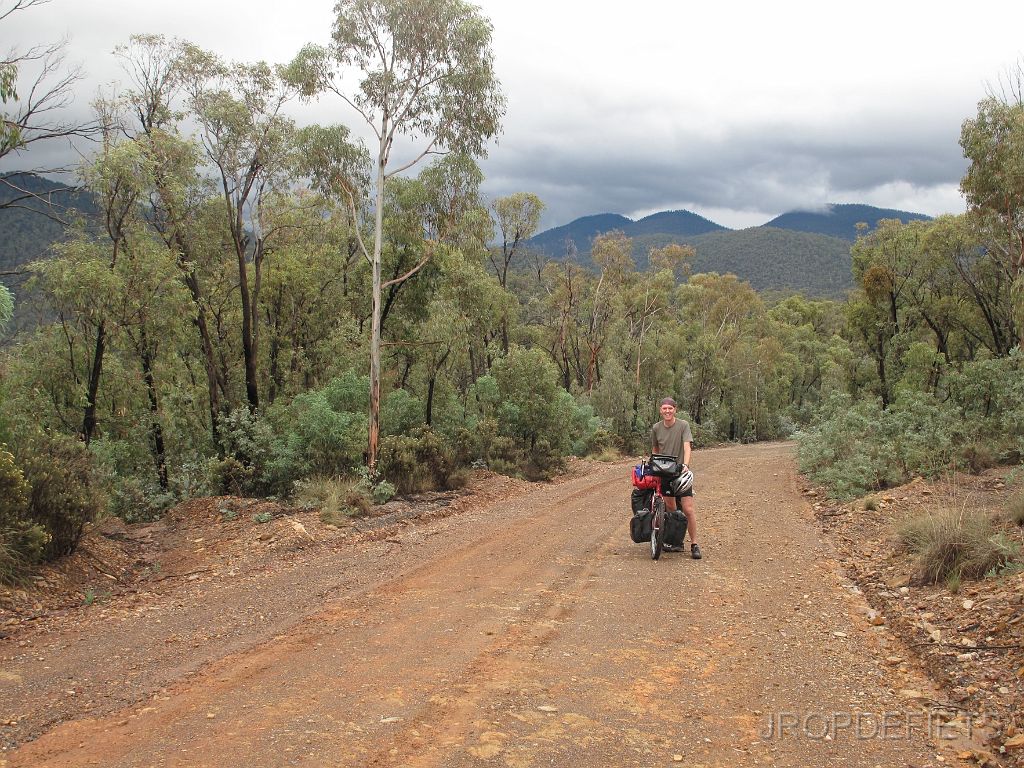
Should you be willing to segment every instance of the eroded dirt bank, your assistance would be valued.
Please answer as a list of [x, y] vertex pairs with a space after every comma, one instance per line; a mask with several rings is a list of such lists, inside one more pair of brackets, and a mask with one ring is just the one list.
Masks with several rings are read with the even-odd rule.
[[814, 522], [811, 504], [801, 493], [788, 444], [704, 450], [695, 455], [703, 561], [672, 553], [655, 562], [627, 537], [628, 465], [589, 464], [557, 483], [537, 487], [494, 480], [431, 519], [395, 522], [375, 530], [326, 534], [301, 515], [281, 521], [283, 546], [243, 558], [227, 540], [182, 560], [162, 560], [159, 585], [13, 628], [0, 643], [0, 722], [10, 750], [0, 753], [1, 766], [555, 766], [748, 765], [809, 766], [934, 766], [956, 763], [966, 724], [954, 720], [887, 626], [870, 624], [867, 604], [847, 583]]

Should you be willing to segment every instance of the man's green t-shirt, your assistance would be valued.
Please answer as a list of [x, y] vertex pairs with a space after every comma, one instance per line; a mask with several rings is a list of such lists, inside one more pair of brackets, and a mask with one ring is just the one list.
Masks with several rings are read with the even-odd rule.
[[688, 421], [677, 419], [671, 427], [666, 427], [663, 421], [656, 422], [651, 430], [652, 447], [656, 453], [667, 455], [676, 456], [678, 461], [683, 462], [683, 445], [688, 442], [692, 443], [692, 434]]

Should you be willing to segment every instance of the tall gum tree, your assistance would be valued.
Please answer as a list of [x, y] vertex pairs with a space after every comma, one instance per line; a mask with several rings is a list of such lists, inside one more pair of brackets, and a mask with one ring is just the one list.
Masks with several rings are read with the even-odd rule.
[[[461, 0], [338, 0], [331, 46], [307, 45], [290, 65], [289, 74], [308, 98], [323, 92], [334, 93], [370, 127], [377, 144], [372, 156], [372, 187], [373, 233], [370, 247], [360, 237], [360, 247], [372, 271], [372, 298], [368, 466], [375, 468], [380, 427], [381, 263], [385, 187], [388, 180], [412, 167], [429, 154], [456, 151], [472, 157], [485, 156], [485, 143], [498, 134], [506, 103], [494, 70], [491, 46], [492, 26], [476, 7]], [[411, 146], [411, 156], [392, 163], [392, 148], [399, 137]], [[430, 256], [431, 249], [426, 247], [424, 259], [410, 271], [387, 282], [401, 282], [414, 275]], [[353, 208], [369, 201], [350, 197]]]
[[265, 208], [274, 191], [286, 187], [291, 167], [294, 127], [291, 120], [282, 114], [282, 107], [297, 94], [290, 82], [279, 76], [279, 72], [264, 62], [252, 64], [226, 63], [216, 56], [193, 45], [185, 44], [181, 52], [180, 73], [190, 110], [199, 127], [198, 138], [223, 197], [227, 228], [238, 269], [238, 289], [242, 315], [242, 346], [248, 407], [254, 412], [259, 406], [257, 361], [259, 345], [259, 323], [258, 308], [264, 259], [268, 252], [272, 233], [266, 224]]
[[[522, 244], [535, 234], [545, 205], [537, 195], [525, 192], [520, 192], [494, 200], [491, 206], [501, 237], [500, 252], [496, 247], [489, 252], [490, 263], [502, 288], [507, 289], [508, 275], [511, 264]], [[508, 317], [502, 317], [502, 345], [506, 355], [509, 350], [509, 340]]]
[[988, 250], [997, 266], [1003, 270], [1013, 291], [1013, 326], [1009, 332], [1008, 349], [1019, 343], [1021, 329], [1024, 325], [1024, 92], [1022, 66], [1017, 66], [1015, 86], [1001, 96], [991, 95], [979, 103], [977, 116], [963, 122], [960, 142], [965, 156], [971, 163], [961, 183], [961, 189], [967, 199], [970, 214], [985, 235]]

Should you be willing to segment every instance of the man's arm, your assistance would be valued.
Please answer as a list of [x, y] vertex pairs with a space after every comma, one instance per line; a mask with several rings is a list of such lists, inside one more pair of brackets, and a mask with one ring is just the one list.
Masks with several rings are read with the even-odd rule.
[[683, 444], [682, 464], [689, 466], [690, 461], [691, 451], [691, 442], [686, 440]]

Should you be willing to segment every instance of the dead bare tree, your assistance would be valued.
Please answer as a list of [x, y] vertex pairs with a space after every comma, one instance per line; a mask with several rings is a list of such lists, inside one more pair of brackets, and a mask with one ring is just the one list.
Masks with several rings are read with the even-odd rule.
[[[100, 126], [95, 122], [81, 122], [69, 116], [67, 110], [73, 101], [75, 86], [84, 77], [81, 67], [67, 62], [68, 38], [62, 38], [55, 42], [36, 45], [26, 49], [12, 47], [0, 61], [0, 102], [4, 110], [0, 113], [0, 162], [23, 155], [42, 142], [65, 141], [70, 144], [77, 139], [92, 140], [99, 134]], [[72, 184], [41, 192], [26, 183], [30, 175], [57, 175], [69, 173], [69, 166], [54, 165], [43, 167], [29, 167], [0, 175], [0, 208], [24, 208], [60, 219], [62, 210], [55, 198], [59, 193], [74, 191]], [[51, 0], [0, 0], [0, 23], [17, 13], [47, 3]]]

